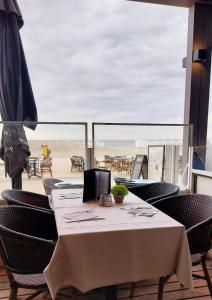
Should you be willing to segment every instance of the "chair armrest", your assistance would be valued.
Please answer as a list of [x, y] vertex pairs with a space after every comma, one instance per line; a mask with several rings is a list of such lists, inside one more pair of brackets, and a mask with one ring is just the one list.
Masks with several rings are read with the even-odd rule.
[[190, 251], [192, 255], [194, 254], [203, 253], [209, 251], [211, 248], [212, 227], [212, 218], [210, 218], [206, 220], [193, 226], [187, 230], [188, 242], [189, 242], [190, 250]]
[[12, 205], [14, 206], [6, 206], [1, 208], [1, 218], [5, 217], [7, 221], [5, 224], [3, 221], [2, 225], [9, 229], [19, 233], [43, 239], [50, 240], [57, 240], [57, 232], [55, 218], [53, 213], [44, 211], [40, 209]]
[[7, 266], [12, 272], [29, 274], [34, 273], [42, 273], [45, 268], [48, 264], [52, 256], [55, 246], [55, 242], [35, 237], [23, 234], [20, 234], [14, 231], [4, 229], [3, 232], [0, 228], [1, 237], [1, 241], [6, 255], [7, 261]]

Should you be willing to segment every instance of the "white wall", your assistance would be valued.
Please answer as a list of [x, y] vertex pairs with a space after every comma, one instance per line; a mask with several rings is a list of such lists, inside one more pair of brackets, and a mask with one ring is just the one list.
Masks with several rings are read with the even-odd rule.
[[206, 154], [206, 171], [212, 171], [212, 144], [208, 144]]
[[212, 178], [209, 178], [198, 176], [197, 185], [197, 193], [202, 194], [206, 194], [212, 196]]

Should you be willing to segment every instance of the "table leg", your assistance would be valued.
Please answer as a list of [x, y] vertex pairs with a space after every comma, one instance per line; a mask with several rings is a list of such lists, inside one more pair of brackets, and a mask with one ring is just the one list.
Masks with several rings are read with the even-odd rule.
[[105, 300], [117, 300], [117, 287], [115, 286], [108, 286], [110, 287], [106, 287], [105, 290]]

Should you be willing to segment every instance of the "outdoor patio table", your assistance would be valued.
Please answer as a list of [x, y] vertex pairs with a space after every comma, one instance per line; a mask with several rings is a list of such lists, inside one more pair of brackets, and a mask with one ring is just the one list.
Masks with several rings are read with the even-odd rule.
[[64, 180], [60, 182], [54, 184], [54, 188], [59, 189], [68, 189], [75, 188], [77, 186], [79, 188], [83, 188], [84, 182], [83, 184], [83, 179], [71, 179], [67, 180]]
[[[101, 207], [94, 201], [83, 203], [80, 197], [80, 190], [61, 190], [57, 189], [53, 190], [51, 204], [54, 209], [58, 233], [58, 241], [52, 258], [44, 273], [51, 294], [54, 300], [59, 289], [64, 287], [71, 286], [85, 292], [99, 287], [108, 286], [131, 282], [135, 282], [146, 279], [158, 279], [163, 276], [176, 272], [178, 280], [187, 288], [192, 288], [191, 262], [189, 249], [186, 232], [184, 226], [163, 213], [159, 211], [152, 217], [130, 215], [128, 209], [131, 207], [143, 207], [143, 211], [148, 210], [148, 207], [155, 211], [151, 205], [143, 201], [131, 193], [126, 197], [122, 205], [115, 204], [113, 207]], [[93, 214], [103, 219], [90, 221], [73, 222], [67, 223], [68, 220], [64, 218], [65, 214], [70, 213], [91, 210]]]
[[31, 157], [30, 159], [29, 157], [29, 165], [31, 172], [29, 175], [29, 179], [30, 178], [33, 176], [40, 177], [40, 175], [38, 175], [39, 165], [39, 158], [35, 157]]

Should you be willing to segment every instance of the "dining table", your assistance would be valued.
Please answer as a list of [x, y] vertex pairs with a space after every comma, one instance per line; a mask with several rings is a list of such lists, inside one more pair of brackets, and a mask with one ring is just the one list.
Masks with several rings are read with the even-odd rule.
[[185, 227], [173, 219], [133, 194], [129, 192], [122, 204], [115, 204], [110, 207], [102, 207], [95, 199], [88, 202], [82, 203], [83, 189], [54, 189], [50, 198], [50, 204], [54, 212], [58, 234], [58, 238], [54, 252], [50, 262], [44, 271], [45, 276], [52, 298], [55, 299], [57, 292], [61, 289], [67, 287], [73, 287], [83, 293], [101, 287], [113, 287], [108, 289], [111, 294], [107, 299], [118, 299], [114, 287], [120, 284], [137, 282], [143, 280], [160, 278], [175, 273], [181, 284], [186, 288], [192, 289], [192, 282], [191, 259]]
[[72, 189], [77, 187], [78, 188], [83, 188], [84, 185], [83, 178], [79, 179], [71, 178], [73, 179], [68, 179], [58, 182], [54, 184], [54, 189]]

